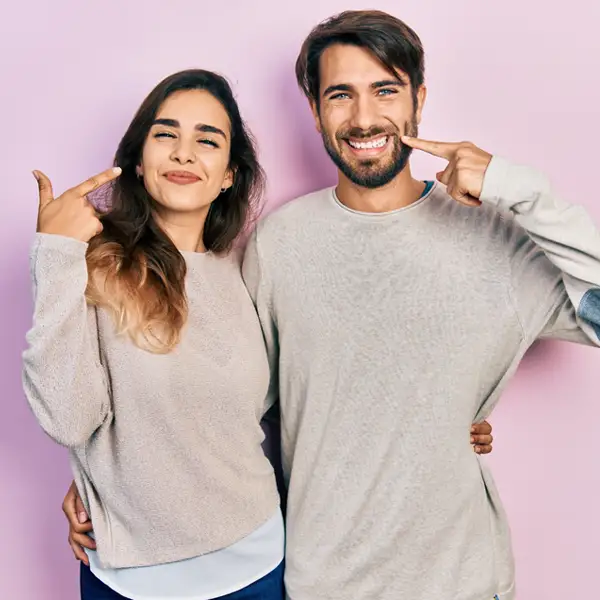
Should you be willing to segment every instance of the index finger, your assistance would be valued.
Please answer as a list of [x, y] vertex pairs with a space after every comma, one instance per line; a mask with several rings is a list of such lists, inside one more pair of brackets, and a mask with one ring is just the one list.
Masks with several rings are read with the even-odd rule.
[[122, 171], [120, 167], [115, 167], [104, 171], [92, 177], [70, 190], [70, 194], [75, 194], [80, 197], [90, 193], [109, 182], [115, 179], [120, 175]]
[[75, 510], [78, 517], [79, 523], [84, 523], [89, 521], [89, 517], [81, 499], [81, 497], [77, 494], [75, 501]]
[[459, 143], [442, 142], [438, 141], [432, 141], [406, 136], [402, 136], [402, 141], [407, 145], [411, 147], [428, 153], [434, 156], [450, 160], [453, 156], [460, 145]]
[[78, 516], [78, 507], [79, 493], [74, 483], [72, 483], [63, 501], [62, 508], [64, 513], [68, 520], [71, 527], [75, 527], [80, 524]]
[[71, 529], [75, 532], [79, 534], [86, 534], [92, 531], [93, 531], [93, 525], [91, 521], [87, 521], [86, 523], [81, 523], [77, 525], [71, 525]]
[[76, 509], [76, 502], [74, 494], [70, 491], [64, 499], [62, 508], [64, 513], [68, 520], [71, 526], [75, 526], [79, 524]]
[[486, 421], [481, 422], [473, 424], [471, 431], [472, 433], [477, 434], [489, 435], [492, 431], [492, 427], [490, 423]]

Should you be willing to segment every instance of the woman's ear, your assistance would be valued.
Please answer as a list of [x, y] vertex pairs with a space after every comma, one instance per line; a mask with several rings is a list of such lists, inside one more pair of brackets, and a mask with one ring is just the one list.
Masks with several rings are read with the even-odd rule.
[[235, 172], [233, 168], [228, 168], [225, 175], [221, 188], [222, 193], [232, 187], [234, 180], [235, 176]]

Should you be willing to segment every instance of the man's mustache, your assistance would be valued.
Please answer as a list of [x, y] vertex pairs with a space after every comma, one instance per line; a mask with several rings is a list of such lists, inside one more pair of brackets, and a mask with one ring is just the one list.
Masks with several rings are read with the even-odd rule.
[[399, 132], [397, 129], [390, 130], [390, 128], [374, 127], [365, 130], [358, 128], [352, 128], [338, 133], [336, 137], [339, 139], [368, 139], [383, 134], [391, 136], [397, 136]]

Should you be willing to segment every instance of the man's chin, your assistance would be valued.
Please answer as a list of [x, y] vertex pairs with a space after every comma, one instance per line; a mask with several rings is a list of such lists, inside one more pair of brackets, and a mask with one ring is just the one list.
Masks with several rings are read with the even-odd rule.
[[384, 168], [377, 164], [368, 165], [364, 163], [360, 165], [346, 165], [346, 173], [351, 175], [351, 179], [356, 180], [375, 180], [387, 177], [396, 171], [391, 165]]
[[345, 176], [354, 184], [367, 189], [377, 189], [385, 186], [395, 179], [406, 167], [406, 163], [399, 168], [395, 168], [391, 166], [387, 168], [356, 168], [348, 168], [351, 166], [346, 164], [346, 168], [342, 170]]
[[350, 166], [354, 165], [375, 164], [381, 165], [382, 163], [389, 164], [393, 162], [393, 154], [394, 154], [392, 146], [382, 153], [362, 156], [356, 154], [347, 148], [344, 148], [339, 156], [341, 156], [345, 163]]
[[367, 174], [386, 171], [392, 168], [394, 163], [393, 159], [390, 155], [358, 157], [351, 155], [345, 154], [341, 156], [347, 169], [358, 172]]
[[397, 176], [400, 171], [406, 166], [406, 161], [402, 161], [401, 169], [398, 169], [398, 163], [387, 152], [380, 156], [372, 156], [361, 158], [353, 155], [349, 155], [347, 150], [339, 145], [335, 146], [329, 145], [324, 137], [325, 147], [329, 155], [340, 171], [346, 178], [356, 185], [369, 189], [376, 189], [386, 185]]

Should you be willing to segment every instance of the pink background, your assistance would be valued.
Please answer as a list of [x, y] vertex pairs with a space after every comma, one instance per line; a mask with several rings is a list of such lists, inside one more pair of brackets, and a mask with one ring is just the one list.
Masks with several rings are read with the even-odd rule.
[[[269, 208], [333, 181], [335, 175], [314, 130], [306, 104], [294, 85], [293, 62], [303, 38], [317, 21], [343, 9], [365, 7], [349, 0], [304, 0], [294, 3], [273, 0], [208, 2], [143, 0], [84, 2], [36, 0], [10, 3], [3, 12], [0, 28], [2, 211], [0, 226], [0, 370], [2, 413], [0, 424], [0, 598], [8, 600], [74, 600], [77, 596], [76, 564], [66, 543], [66, 525], [59, 507], [70, 478], [66, 452], [45, 438], [26, 407], [20, 385], [20, 357], [31, 312], [27, 254], [35, 225], [36, 193], [31, 168], [46, 170], [59, 192], [108, 166], [116, 144], [142, 98], [163, 77], [177, 70], [198, 66], [223, 72], [234, 83], [243, 111], [260, 142], [262, 158], [270, 179]], [[402, 1], [378, 1], [377, 7], [395, 13], [417, 29], [427, 49], [429, 94], [421, 135], [448, 140], [470, 139], [489, 150], [543, 168], [567, 197], [583, 204], [600, 220], [597, 193], [600, 87], [600, 4], [594, 0], [572, 0], [553, 9], [549, 3], [508, 0], [501, 2], [420, 0]], [[598, 439], [600, 353], [566, 344], [543, 344], [531, 352], [492, 419], [497, 440], [491, 461], [512, 522], [518, 571], [519, 600], [563, 600], [596, 597], [600, 550]], [[419, 176], [433, 175], [439, 164], [420, 156], [414, 160]]]

